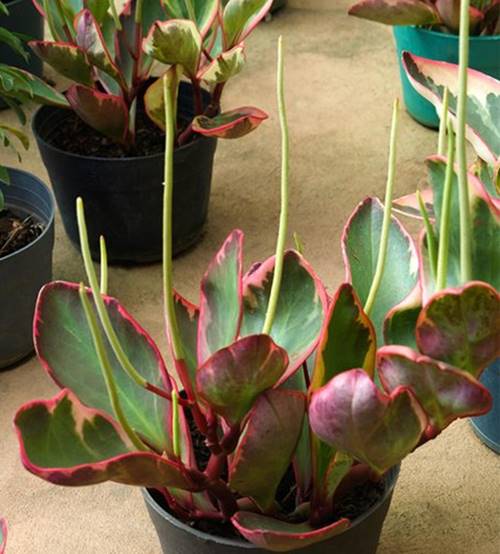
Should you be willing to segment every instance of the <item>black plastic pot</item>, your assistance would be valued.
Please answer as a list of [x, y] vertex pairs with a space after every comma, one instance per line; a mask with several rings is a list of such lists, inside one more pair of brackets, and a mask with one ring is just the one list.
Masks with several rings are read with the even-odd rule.
[[[214, 536], [198, 531], [179, 521], [161, 507], [154, 498], [155, 491], [145, 490], [143, 492], [149, 514], [156, 529], [164, 554], [263, 554], [268, 551], [258, 548], [243, 540], [232, 540]], [[399, 472], [399, 467], [395, 467], [388, 473], [386, 492], [381, 501], [359, 518], [354, 521], [349, 529], [327, 541], [294, 551], [301, 554], [375, 554], [386, 515], [388, 511]]]
[[0, 182], [0, 188], [5, 197], [7, 207], [19, 214], [33, 215], [45, 225], [43, 233], [33, 242], [21, 249], [0, 259], [0, 368], [4, 368], [17, 362], [33, 351], [32, 326], [36, 298], [41, 287], [52, 279], [52, 254], [54, 242], [54, 226], [55, 204], [51, 191], [38, 178], [24, 171], [9, 169], [11, 184], [7, 186]]
[[[99, 236], [103, 235], [106, 241], [110, 263], [144, 263], [160, 261], [162, 252], [162, 220], [164, 157], [163, 153], [145, 157], [123, 158], [107, 158], [87, 157], [66, 152], [51, 145], [51, 139], [61, 121], [68, 116], [68, 111], [46, 106], [39, 109], [33, 118], [33, 130], [45, 165], [48, 171], [66, 232], [73, 243], [79, 247], [78, 233], [75, 209], [76, 198], [81, 196], [84, 201], [92, 255], [96, 260], [99, 255]], [[174, 156], [173, 245], [174, 254], [178, 254], [196, 243], [200, 238], [207, 218], [214, 157], [217, 144], [216, 139], [198, 136], [190, 143], [177, 149]], [[179, 98], [179, 113], [181, 118], [190, 119], [193, 115], [193, 104], [190, 84], [182, 83]], [[206, 93], [205, 102], [209, 99]]]
[[[42, 40], [44, 33], [44, 23], [42, 17], [34, 6], [32, 0], [4, 0], [9, 11], [9, 15], [0, 15], [0, 26], [12, 31], [26, 35], [31, 39]], [[43, 67], [42, 61], [35, 55], [31, 54], [28, 63], [4, 43], [0, 44], [0, 62], [7, 65], [19, 67], [28, 71], [36, 75], [41, 76]]]

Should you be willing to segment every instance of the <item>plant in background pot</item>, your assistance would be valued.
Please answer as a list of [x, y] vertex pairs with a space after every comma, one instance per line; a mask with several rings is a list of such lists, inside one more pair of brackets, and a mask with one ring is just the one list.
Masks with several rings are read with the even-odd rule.
[[106, 235], [110, 262], [146, 262], [161, 259], [161, 212], [164, 126], [161, 81], [153, 76], [166, 70], [165, 65], [178, 64], [188, 80], [181, 85], [177, 111], [175, 164], [177, 184], [175, 196], [174, 252], [178, 253], [195, 243], [200, 237], [207, 217], [213, 162], [218, 137], [237, 138], [255, 129], [268, 116], [257, 108], [245, 107], [220, 113], [221, 96], [227, 81], [242, 69], [245, 59], [245, 39], [268, 12], [272, 0], [248, 2], [233, 0], [222, 10], [220, 0], [197, 2], [186, 0], [170, 2], [135, 0], [117, 3], [110, 1], [94, 2], [62, 0], [57, 2], [35, 2], [48, 23], [53, 41], [31, 41], [32, 50], [61, 76], [73, 81], [66, 93], [55, 102], [53, 98], [34, 116], [33, 129], [45, 164], [50, 176], [67, 233], [73, 242], [78, 243], [78, 230], [73, 208], [76, 197], [82, 196], [90, 209], [91, 252], [97, 258], [99, 251], [98, 235]]
[[[368, 199], [355, 210], [342, 237], [348, 278], [330, 300], [321, 282], [299, 252], [285, 250], [288, 222], [288, 135], [284, 104], [282, 55], [279, 51], [279, 105], [283, 137], [282, 206], [276, 255], [242, 273], [242, 232], [233, 230], [209, 266], [201, 284], [199, 307], [175, 293], [172, 280], [172, 217], [175, 105], [180, 73], [174, 65], [163, 78], [166, 118], [166, 149], [163, 250], [164, 254], [163, 287], [168, 341], [179, 387], [151, 339], [118, 301], [108, 296], [104, 240], [100, 281], [92, 263], [81, 198], [77, 205], [82, 252], [90, 286], [59, 282], [47, 285], [40, 294], [35, 321], [36, 347], [43, 366], [62, 390], [53, 400], [28, 402], [14, 417], [24, 466], [35, 475], [58, 485], [80, 486], [109, 481], [145, 487], [145, 499], [165, 552], [202, 554], [299, 550], [309, 554], [318, 554], [330, 548], [339, 554], [359, 552], [374, 554], [402, 459], [419, 445], [433, 438], [457, 417], [486, 412], [491, 404], [488, 392], [468, 371], [449, 365], [446, 357], [460, 336], [469, 356], [465, 362], [477, 372], [498, 353], [500, 297], [488, 284], [475, 282], [434, 294], [420, 311], [415, 330], [420, 353], [400, 345], [380, 348], [384, 318], [404, 332], [407, 326], [396, 316], [405, 300], [419, 295], [416, 254], [410, 238], [391, 215], [391, 199], [395, 170], [397, 104], [392, 128], [390, 165], [385, 208], [375, 199]], [[480, 304], [480, 310], [464, 309], [450, 320], [447, 307], [472, 295]], [[438, 360], [428, 357], [439, 333], [446, 335], [440, 344], [449, 347]], [[480, 342], [462, 330], [481, 328]], [[382, 386], [373, 382], [376, 367]], [[376, 244], [378, 256], [366, 250]]]
[[[52, 278], [52, 252], [54, 237], [54, 205], [51, 193], [43, 183], [33, 175], [22, 171], [6, 168], [0, 164], [0, 304], [2, 308], [0, 312], [0, 368], [4, 368], [18, 361], [33, 351], [32, 322], [36, 298], [40, 288]], [[47, 86], [37, 77], [31, 77], [24, 70], [0, 64], [0, 100], [5, 99], [10, 103], [10, 98], [5, 98], [4, 91], [15, 92], [21, 99], [30, 99], [45, 92]], [[4, 147], [13, 149], [20, 158], [16, 143], [27, 149], [29, 145], [28, 139], [22, 131], [9, 125], [0, 124], [0, 143]], [[0, 41], [24, 56], [23, 44], [17, 36], [0, 26]], [[21, 123], [25, 123], [25, 115], [21, 107], [12, 102]]]
[[[500, 141], [498, 111], [500, 96], [500, 82], [491, 77], [472, 70], [467, 71], [468, 93], [466, 104], [469, 115], [466, 133], [478, 156], [468, 172], [461, 175], [467, 195], [472, 219], [472, 227], [463, 232], [460, 217], [460, 203], [465, 201], [465, 194], [459, 186], [456, 174], [449, 174], [446, 169], [445, 147], [447, 120], [461, 129], [459, 93], [457, 86], [459, 69], [456, 65], [428, 60], [404, 53], [404, 63], [408, 78], [417, 91], [434, 104], [441, 117], [441, 126], [439, 154], [428, 159], [430, 189], [422, 192], [434, 221], [427, 217], [426, 236], [421, 238], [420, 246], [423, 263], [421, 267], [424, 297], [429, 296], [439, 282], [454, 284], [460, 279], [460, 262], [462, 249], [470, 250], [472, 261], [470, 273], [472, 279], [479, 279], [488, 283], [498, 291], [500, 287], [500, 188], [499, 171]], [[481, 374], [481, 380], [493, 396], [493, 408], [488, 414], [472, 420], [473, 428], [481, 439], [496, 452], [500, 452], [500, 362], [498, 358]], [[439, 273], [438, 250], [448, 251], [448, 271]], [[403, 211], [414, 210], [416, 202], [414, 197], [406, 197], [401, 202]], [[446, 212], [451, 213], [451, 222], [448, 228], [441, 223]]]
[[[439, 124], [439, 119], [431, 104], [414, 90], [408, 80], [401, 62], [402, 51], [408, 51], [415, 55], [430, 59], [454, 63], [458, 63], [459, 51], [458, 38], [460, 1], [452, 0], [362, 0], [350, 8], [349, 14], [394, 26], [394, 33], [404, 97], [407, 110], [414, 119], [427, 126], [437, 128]], [[500, 2], [496, 0], [471, 0], [470, 5], [470, 67], [500, 79], [500, 65], [498, 61], [500, 45]]]

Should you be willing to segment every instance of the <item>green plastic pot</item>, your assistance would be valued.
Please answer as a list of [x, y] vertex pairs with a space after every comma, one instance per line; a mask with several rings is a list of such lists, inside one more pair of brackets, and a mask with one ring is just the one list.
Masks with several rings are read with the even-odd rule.
[[[457, 64], [459, 57], [459, 43], [458, 36], [429, 30], [413, 26], [395, 26], [394, 33], [404, 99], [407, 110], [412, 117], [420, 123], [428, 127], [439, 128], [439, 118], [433, 105], [419, 94], [411, 85], [405, 73], [402, 63], [402, 51], [408, 51], [415, 55], [434, 60], [448, 62]], [[500, 80], [500, 35], [492, 36], [470, 37], [470, 54], [469, 66]]]

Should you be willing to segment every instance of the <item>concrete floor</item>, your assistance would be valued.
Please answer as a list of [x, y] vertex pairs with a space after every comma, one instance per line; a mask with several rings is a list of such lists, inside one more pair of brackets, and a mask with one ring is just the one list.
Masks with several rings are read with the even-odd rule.
[[[259, 131], [242, 140], [221, 143], [217, 155], [209, 220], [203, 242], [193, 251], [175, 261], [175, 285], [188, 297], [196, 301], [198, 281], [211, 257], [230, 230], [238, 226], [246, 232], [246, 265], [272, 254], [277, 227], [279, 199], [279, 132], [274, 96], [275, 47], [278, 35], [285, 35], [287, 92], [292, 143], [291, 226], [302, 237], [308, 259], [333, 291], [343, 276], [339, 243], [342, 225], [358, 201], [367, 195], [383, 195], [392, 100], [400, 91], [390, 29], [347, 17], [348, 0], [290, 0], [288, 9], [260, 28], [249, 42], [247, 70], [228, 87], [224, 105], [254, 104], [270, 112], [271, 118]], [[10, 522], [8, 554], [78, 554], [159, 553], [159, 546], [138, 490], [113, 484], [82, 489], [68, 489], [51, 486], [22, 470], [11, 422], [16, 407], [27, 400], [52, 396], [56, 390], [34, 358], [13, 370], [0, 373], [0, 511]], [[500, 459], [476, 440], [466, 420], [452, 425], [445, 434], [405, 459], [378, 554], [495, 554], [500, 552]], [[160, 298], [161, 266], [154, 265], [130, 269], [112, 268], [110, 278], [111, 290], [164, 347]], [[424, 177], [423, 158], [435, 151], [436, 134], [415, 124], [404, 112], [401, 119], [397, 191], [400, 195], [412, 191]], [[54, 278], [79, 281], [83, 276], [79, 254], [70, 246], [58, 218]], [[23, 168], [48, 180], [35, 146], [24, 158]], [[1, 161], [16, 166], [15, 159], [2, 151]], [[1, 112], [1, 121], [12, 121], [11, 113]]]

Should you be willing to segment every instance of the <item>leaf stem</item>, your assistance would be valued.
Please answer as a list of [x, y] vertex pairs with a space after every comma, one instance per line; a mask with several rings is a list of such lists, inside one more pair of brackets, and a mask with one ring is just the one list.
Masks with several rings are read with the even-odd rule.
[[83, 200], [79, 197], [77, 200], [77, 217], [82, 255], [86, 272], [94, 297], [98, 314], [108, 340], [120, 364], [126, 373], [141, 387], [147, 388], [147, 381], [140, 375], [131, 362], [123, 349], [112, 324], [101, 293], [95, 269], [92, 260], [89, 246], [87, 229], [85, 219]]
[[472, 272], [471, 220], [469, 197], [467, 168], [466, 135], [467, 105], [468, 64], [469, 60], [469, 12], [470, 0], [462, 0], [461, 4], [460, 19], [459, 58], [459, 88], [457, 104], [457, 154], [460, 210], [460, 258], [461, 280], [463, 284], [471, 280]]
[[442, 156], [445, 154], [446, 144], [446, 134], [448, 127], [448, 119], [449, 97], [449, 91], [448, 87], [445, 87], [443, 98], [443, 102], [440, 119], [439, 133], [438, 146], [438, 154]]
[[451, 198], [452, 186], [454, 171], [454, 166], [455, 142], [453, 130], [449, 123], [448, 136], [448, 146], [447, 163], [441, 210], [439, 238], [439, 246], [436, 285], [436, 292], [445, 288], [447, 283], [448, 263], [449, 238]]
[[194, 22], [196, 23], [196, 14], [193, 5], [192, 0], [185, 0], [185, 4], [187, 9], [189, 18]]
[[419, 190], [417, 190], [416, 195], [420, 211], [423, 219], [426, 235], [429, 258], [432, 275], [435, 281], [436, 278], [438, 262], [437, 253], [437, 240], [433, 225], [432, 225], [425, 203]]
[[102, 295], [107, 295], [108, 289], [108, 263], [107, 250], [105, 240], [101, 234], [100, 239], [100, 291]]
[[143, 1], [145, 0], [136, 0], [135, 21], [136, 24], [142, 24], [143, 18]]
[[96, 353], [99, 360], [102, 372], [106, 385], [111, 405], [114, 413], [117, 419], [124, 431], [135, 447], [140, 451], [150, 451], [139, 438], [128, 422], [121, 406], [118, 392], [112, 368], [104, 345], [103, 340], [96, 317], [85, 289], [83, 283], [80, 283], [79, 294], [84, 310], [89, 328], [91, 332]]
[[116, 9], [115, 0], [110, 0], [111, 14], [113, 19], [115, 23], [115, 25], [118, 31], [121, 31], [122, 29], [121, 21]]
[[180, 458], [181, 449], [180, 448], [180, 431], [179, 408], [179, 397], [177, 391], [173, 390], [172, 393], [172, 436], [173, 452], [176, 457]]
[[279, 229], [276, 250], [275, 263], [275, 267], [269, 302], [267, 309], [265, 321], [262, 333], [267, 335], [271, 331], [277, 307], [279, 296], [283, 271], [284, 253], [288, 228], [288, 209], [289, 187], [289, 135], [286, 111], [284, 83], [283, 41], [281, 35], [278, 42], [277, 94], [280, 124], [282, 137], [282, 157], [281, 180], [281, 207]]
[[373, 306], [382, 281], [385, 265], [392, 213], [392, 203], [393, 189], [395, 178], [397, 154], [397, 143], [399, 116], [399, 100], [395, 99], [393, 107], [393, 111], [390, 140], [389, 161], [388, 175], [386, 187], [385, 201], [383, 221], [377, 263], [375, 273], [364, 309], [369, 316]]

